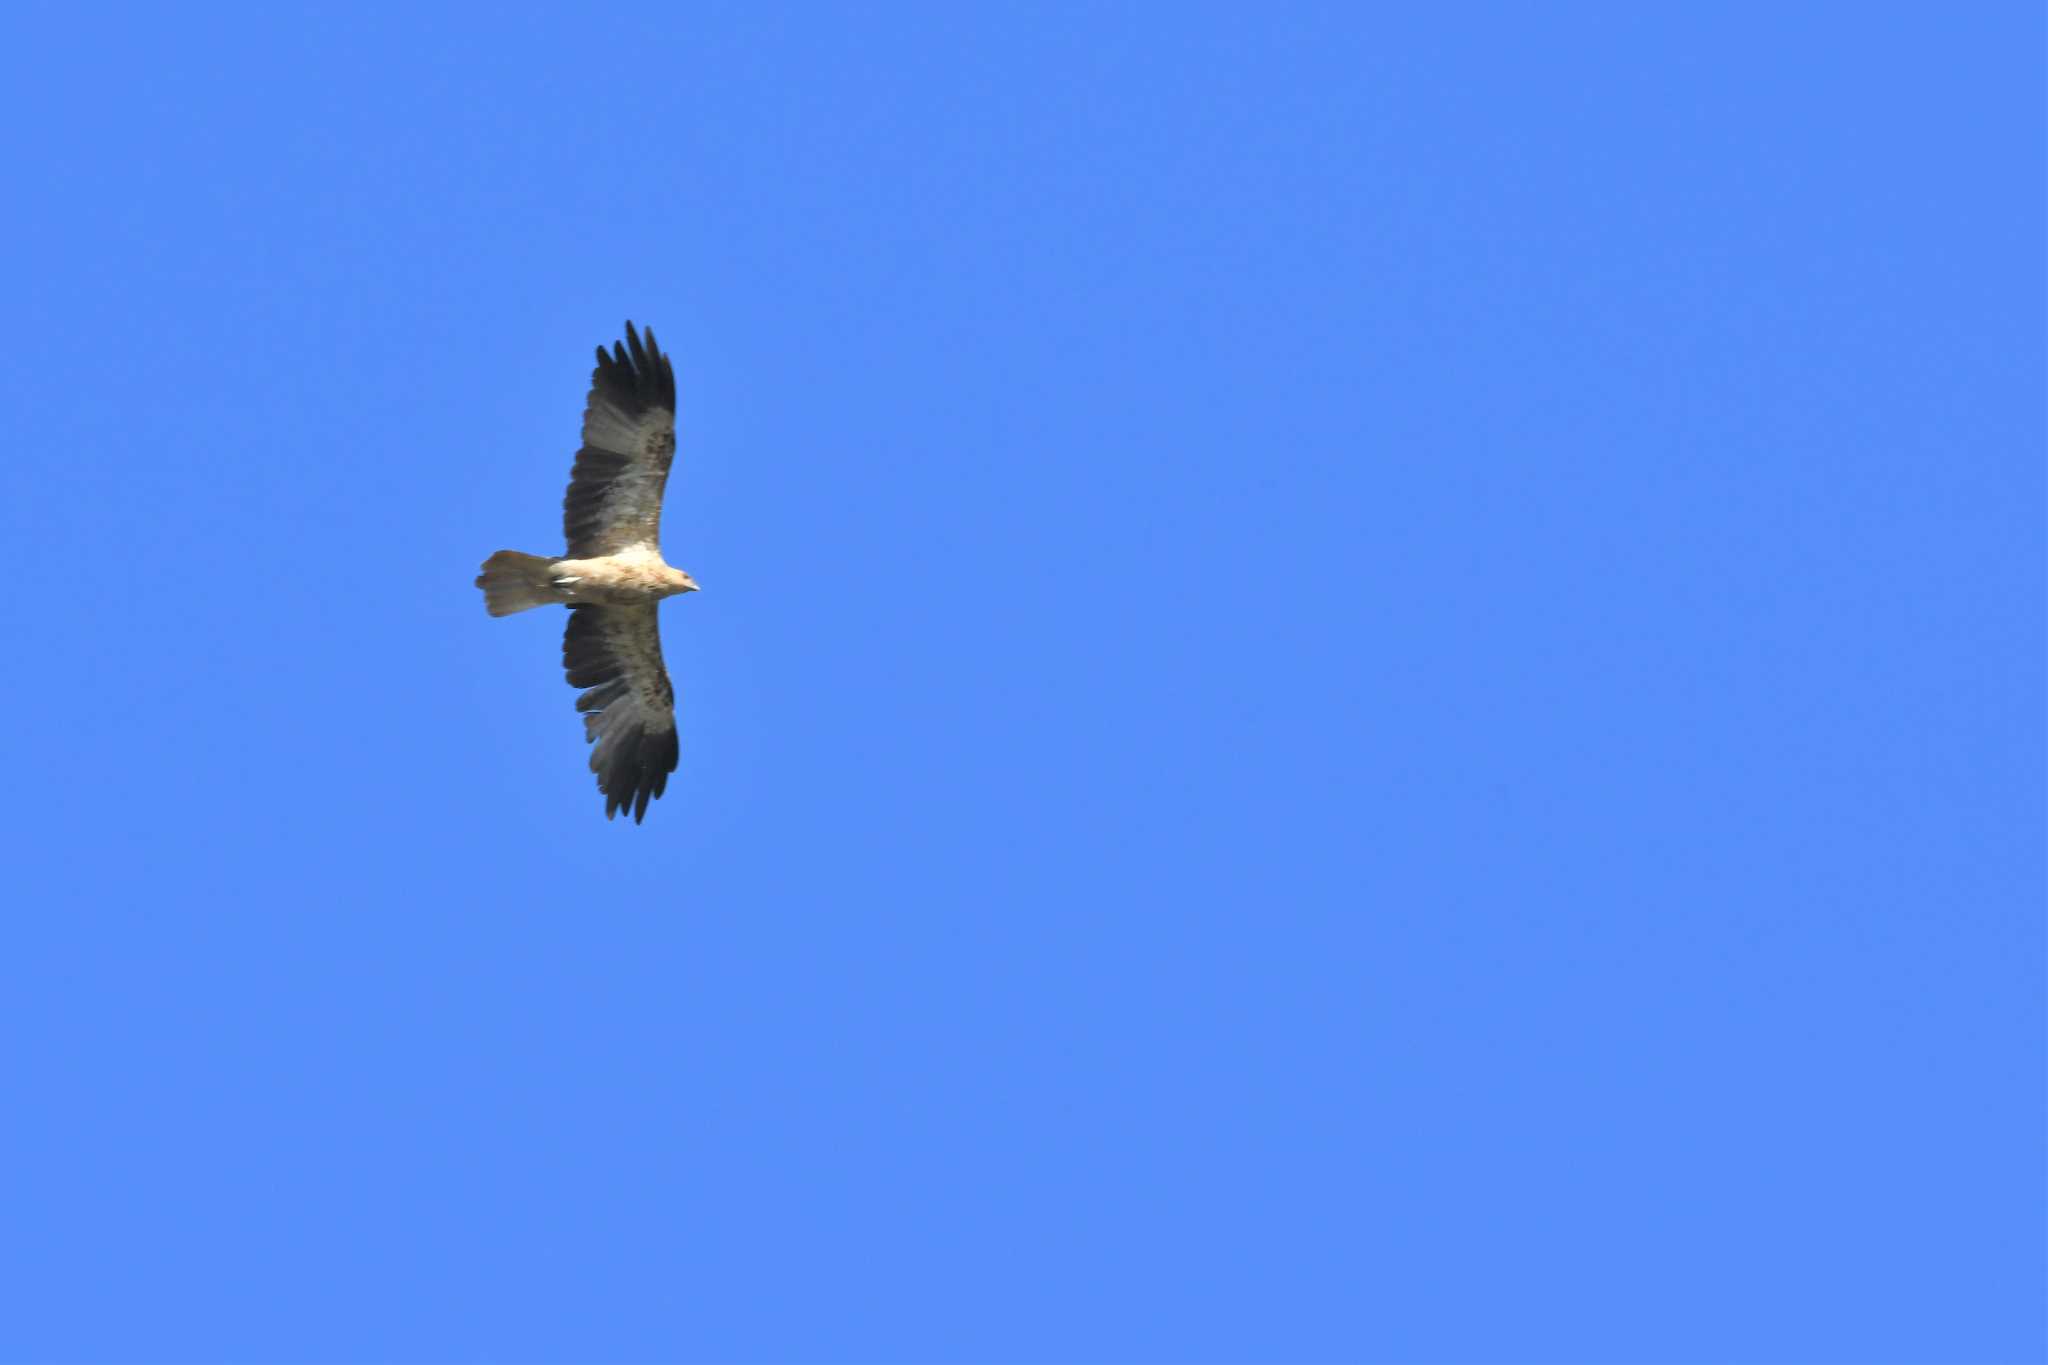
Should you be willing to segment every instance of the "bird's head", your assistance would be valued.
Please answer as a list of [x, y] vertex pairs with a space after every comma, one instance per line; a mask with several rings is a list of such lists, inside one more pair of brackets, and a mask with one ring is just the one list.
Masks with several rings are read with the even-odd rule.
[[698, 591], [700, 587], [687, 572], [676, 570], [676, 576], [677, 592], [684, 593]]

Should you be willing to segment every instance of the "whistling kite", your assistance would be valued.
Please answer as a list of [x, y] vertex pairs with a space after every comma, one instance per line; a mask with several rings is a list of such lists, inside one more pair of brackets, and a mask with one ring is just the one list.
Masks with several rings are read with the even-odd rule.
[[625, 343], [599, 349], [583, 420], [582, 438], [563, 505], [567, 556], [553, 559], [504, 549], [486, 560], [476, 581], [494, 618], [553, 603], [571, 608], [562, 653], [569, 684], [584, 690], [576, 702], [594, 749], [589, 762], [606, 801], [606, 818], [628, 810], [637, 824], [679, 763], [673, 692], [661, 654], [657, 614], [660, 599], [698, 589], [690, 576], [665, 564], [658, 544], [662, 498], [675, 447], [675, 383], [670, 359], [658, 350], [651, 329], [642, 338], [628, 321]]

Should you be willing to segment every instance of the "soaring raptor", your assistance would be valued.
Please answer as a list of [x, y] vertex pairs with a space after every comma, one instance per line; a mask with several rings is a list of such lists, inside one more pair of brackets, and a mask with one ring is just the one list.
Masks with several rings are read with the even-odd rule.
[[625, 342], [599, 348], [564, 509], [567, 556], [553, 558], [503, 550], [488, 557], [476, 581], [494, 618], [549, 604], [565, 604], [570, 610], [562, 654], [569, 684], [584, 690], [577, 701], [593, 751], [589, 762], [606, 802], [606, 818], [628, 810], [637, 824], [678, 765], [674, 696], [661, 653], [657, 614], [660, 599], [698, 589], [691, 577], [665, 563], [658, 543], [664, 488], [675, 451], [675, 383], [670, 359], [658, 350], [651, 328], [643, 338], [628, 320]]

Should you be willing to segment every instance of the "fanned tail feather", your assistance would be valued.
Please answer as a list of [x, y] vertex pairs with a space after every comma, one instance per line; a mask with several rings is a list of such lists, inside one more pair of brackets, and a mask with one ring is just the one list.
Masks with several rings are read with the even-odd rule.
[[488, 613], [495, 618], [541, 606], [563, 601], [553, 581], [553, 567], [556, 561], [549, 558], [503, 549], [485, 560], [475, 585], [484, 591]]

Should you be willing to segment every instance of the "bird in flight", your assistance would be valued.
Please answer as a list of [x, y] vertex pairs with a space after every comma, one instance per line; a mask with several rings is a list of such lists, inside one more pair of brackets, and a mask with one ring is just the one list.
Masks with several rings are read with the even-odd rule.
[[556, 603], [570, 608], [562, 655], [568, 683], [583, 690], [576, 703], [593, 749], [589, 765], [605, 798], [607, 819], [627, 810], [638, 824], [679, 763], [674, 698], [661, 653], [657, 613], [662, 598], [698, 590], [691, 576], [666, 564], [658, 543], [663, 494], [675, 449], [675, 383], [670, 358], [659, 352], [651, 329], [643, 336], [627, 321], [625, 342], [598, 348], [577, 454], [563, 505], [567, 555], [551, 558], [503, 549], [487, 558], [476, 581], [493, 618]]

